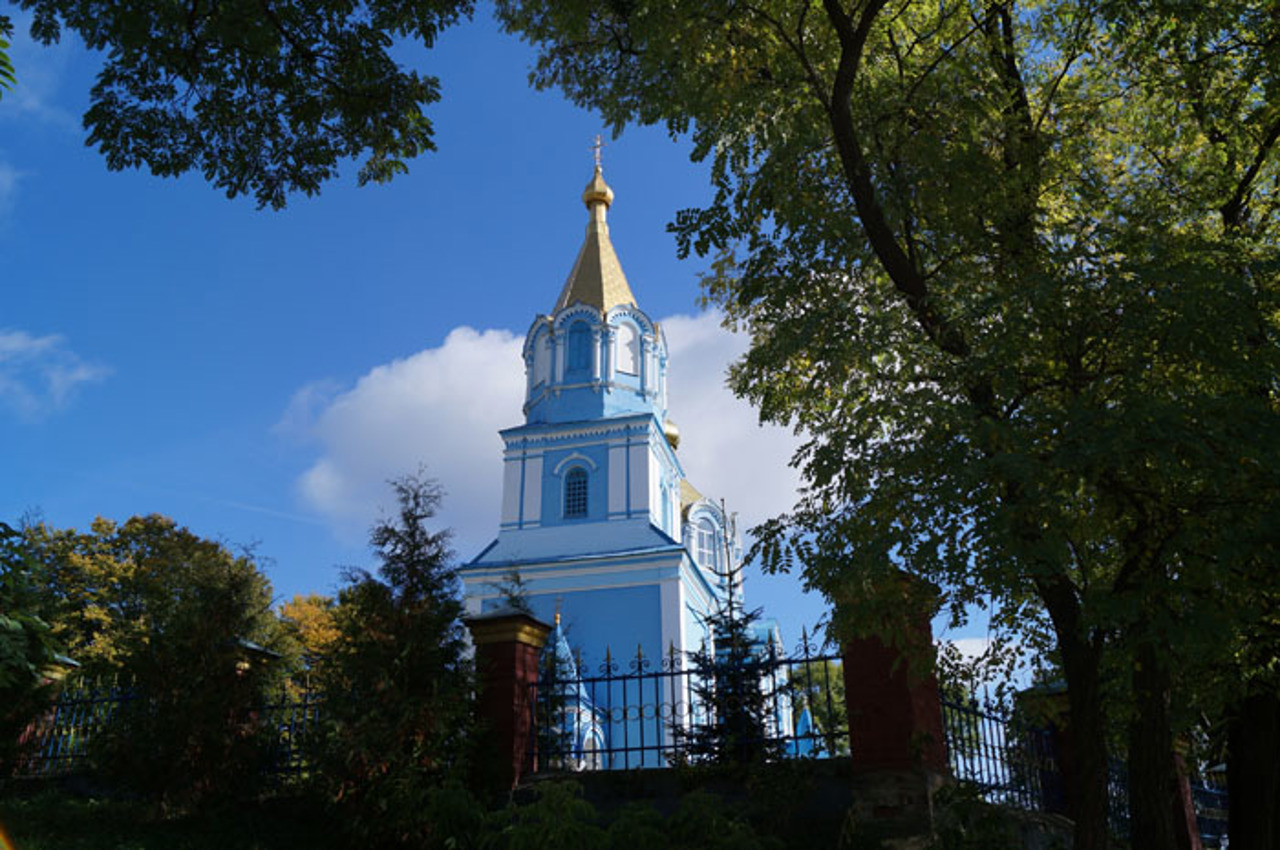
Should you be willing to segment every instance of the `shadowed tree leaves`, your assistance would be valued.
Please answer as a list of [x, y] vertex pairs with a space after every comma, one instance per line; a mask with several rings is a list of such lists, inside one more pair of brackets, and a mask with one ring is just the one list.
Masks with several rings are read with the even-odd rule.
[[202, 539], [164, 516], [152, 515], [117, 523], [99, 517], [87, 534], [35, 524], [23, 532], [38, 584], [36, 596], [43, 613], [89, 683], [115, 680], [135, 695], [119, 706], [106, 733], [91, 740], [95, 768], [128, 790], [168, 805], [193, 806], [252, 792], [266, 753], [259, 708], [275, 675], [271, 649], [279, 635], [268, 581], [248, 555], [236, 555], [219, 542]]
[[345, 160], [360, 157], [359, 182], [383, 182], [406, 170], [408, 160], [434, 148], [432, 124], [422, 110], [440, 98], [438, 79], [403, 68], [391, 55], [396, 39], [410, 39], [431, 47], [441, 30], [472, 15], [472, 0], [419, 0], [413, 4], [388, 0], [305, 2], [301, 0], [193, 0], [186, 2], [110, 2], [106, 0], [18, 0], [17, 6], [33, 13], [32, 36], [49, 44], [69, 29], [105, 56], [85, 116], [89, 144], [99, 148], [111, 169], [146, 167], [161, 177], [196, 171], [230, 197], [251, 194], [260, 206], [283, 207], [290, 192], [316, 193]]

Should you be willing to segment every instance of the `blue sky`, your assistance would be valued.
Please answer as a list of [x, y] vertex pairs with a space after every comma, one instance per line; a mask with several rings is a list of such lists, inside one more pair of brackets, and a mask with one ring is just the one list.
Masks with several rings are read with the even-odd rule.
[[[434, 50], [413, 52], [416, 66], [441, 77], [443, 100], [430, 109], [439, 147], [388, 186], [356, 187], [353, 167], [314, 198], [295, 197], [284, 212], [257, 211], [251, 199], [228, 200], [197, 176], [163, 180], [142, 172], [109, 173], [78, 125], [98, 63], [69, 42], [51, 51], [18, 39], [13, 51], [20, 86], [0, 99], [0, 519], [13, 522], [32, 509], [55, 526], [84, 528], [95, 518], [164, 513], [202, 535], [254, 546], [280, 597], [334, 590], [341, 566], [369, 564], [364, 531], [387, 501], [382, 481], [423, 464], [449, 491], [443, 520], [456, 528], [459, 556], [470, 559], [497, 531], [501, 445], [496, 428], [518, 424], [524, 384], [518, 346], [535, 315], [550, 310], [578, 249], [587, 217], [578, 196], [591, 173], [590, 140], [603, 129], [596, 117], [526, 83], [530, 48], [498, 32], [484, 7], [473, 22], [445, 32]], [[757, 427], [754, 411], [723, 389], [723, 369], [745, 346], [697, 308], [699, 260], [678, 261], [666, 225], [679, 210], [710, 199], [707, 170], [659, 128], [632, 129], [604, 149], [606, 176], [617, 194], [609, 225], [623, 266], [641, 307], [665, 323], [672, 348], [671, 411], [684, 436], [680, 454], [693, 483], [753, 524], [789, 506], [798, 479], [785, 463], [797, 439], [781, 429]], [[800, 593], [798, 577], [748, 577], [748, 600], [782, 620], [788, 643], [823, 614], [822, 600]]]

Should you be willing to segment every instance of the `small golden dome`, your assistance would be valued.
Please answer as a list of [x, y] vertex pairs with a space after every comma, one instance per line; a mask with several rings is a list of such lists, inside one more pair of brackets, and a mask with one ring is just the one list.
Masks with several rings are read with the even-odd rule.
[[667, 440], [673, 449], [678, 449], [680, 440], [680, 433], [676, 424], [672, 420], [667, 420], [664, 424], [664, 432]]
[[596, 165], [593, 177], [584, 190], [582, 197], [585, 204], [589, 207], [595, 202], [603, 202], [607, 208], [613, 201], [614, 193], [604, 180], [601, 167]]

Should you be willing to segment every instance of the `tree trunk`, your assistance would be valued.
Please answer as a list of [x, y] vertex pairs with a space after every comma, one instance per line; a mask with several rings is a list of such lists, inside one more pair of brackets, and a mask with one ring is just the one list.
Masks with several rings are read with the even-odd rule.
[[1132, 677], [1136, 713], [1129, 726], [1129, 800], [1131, 845], [1149, 850], [1180, 850], [1173, 814], [1178, 808], [1178, 789], [1169, 712], [1170, 680], [1168, 672], [1157, 658], [1155, 648], [1146, 642], [1137, 649]]
[[1069, 731], [1070, 744], [1062, 766], [1067, 782], [1068, 807], [1075, 822], [1074, 850], [1105, 850], [1109, 843], [1108, 813], [1107, 756], [1100, 688], [1100, 650], [1075, 636], [1059, 635], [1059, 646], [1062, 652], [1067, 680], [1070, 712]]
[[1238, 701], [1232, 708], [1228, 729], [1229, 833], [1233, 850], [1280, 850], [1280, 696], [1273, 692], [1255, 692]]

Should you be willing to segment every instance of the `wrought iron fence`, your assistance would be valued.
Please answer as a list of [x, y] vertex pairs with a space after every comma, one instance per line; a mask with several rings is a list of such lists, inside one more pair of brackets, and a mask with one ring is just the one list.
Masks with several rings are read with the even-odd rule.
[[[950, 770], [957, 780], [976, 786], [989, 801], [1033, 811], [1067, 814], [1066, 783], [1058, 760], [1052, 731], [1038, 727], [998, 704], [942, 699], [942, 711]], [[1206, 849], [1226, 846], [1228, 798], [1227, 789], [1193, 780], [1190, 785], [1200, 833]], [[1127, 764], [1121, 759], [1112, 759], [1108, 771], [1109, 824], [1113, 834], [1121, 838], [1129, 836]]]
[[[533, 772], [654, 768], [716, 760], [705, 744], [721, 729], [739, 757], [757, 754], [767, 757], [827, 757], [850, 752], [840, 656], [821, 653], [805, 634], [794, 656], [781, 657], [767, 651], [731, 671], [716, 663], [698, 664], [672, 649], [657, 664], [640, 650], [623, 665], [608, 651], [595, 676], [548, 669], [538, 685], [532, 686], [529, 703], [536, 734], [532, 737], [529, 761]], [[718, 687], [728, 687], [730, 678], [739, 685], [744, 681], [757, 691], [736, 723], [724, 706], [708, 696]]]
[[282, 689], [277, 699], [265, 706], [262, 712], [263, 719], [271, 733], [266, 769], [268, 775], [283, 783], [294, 781], [304, 776], [309, 766], [306, 756], [305, 740], [308, 732], [314, 728], [320, 715], [322, 700], [308, 688], [291, 693], [289, 689]]
[[991, 704], [981, 705], [975, 700], [966, 701], [942, 699], [942, 710], [944, 733], [951, 772], [957, 780], [977, 786], [990, 801], [1035, 811], [1065, 812], [1066, 804], [1063, 777], [1057, 762], [1049, 730], [1032, 726]]
[[[125, 686], [82, 683], [63, 689], [55, 703], [25, 730], [19, 741], [19, 752], [14, 775], [21, 778], [54, 777], [83, 772], [89, 769], [90, 743], [95, 737], [106, 733], [113, 718], [125, 702], [140, 698], [134, 689]], [[257, 711], [269, 734], [266, 772], [275, 779], [286, 782], [305, 773], [306, 765], [303, 741], [308, 728], [315, 724], [321, 701], [309, 689], [285, 690]]]
[[137, 697], [132, 688], [116, 685], [80, 685], [63, 690], [55, 704], [31, 724], [20, 737], [15, 775], [26, 777], [63, 775], [82, 771], [88, 766], [88, 742], [104, 731], [122, 704]]

